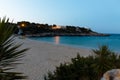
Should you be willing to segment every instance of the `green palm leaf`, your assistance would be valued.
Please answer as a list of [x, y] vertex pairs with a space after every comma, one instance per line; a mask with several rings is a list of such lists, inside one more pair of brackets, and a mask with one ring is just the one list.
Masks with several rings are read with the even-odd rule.
[[[25, 49], [21, 49], [20, 51], [19, 47], [23, 44], [16, 44], [14, 40], [15, 40], [15, 38], [13, 34], [15, 30], [15, 27], [9, 24], [9, 19], [6, 19], [5, 17], [2, 19], [0, 19], [0, 79], [3, 75], [4, 77], [5, 75], [6, 79], [1, 79], [4, 80], [8, 80], [7, 79], [7, 75], [9, 78], [11, 77], [15, 77], [14, 78], [8, 79], [9, 80], [15, 80], [13, 79], [15, 78], [19, 78], [21, 77], [22, 79], [22, 76], [18, 75], [18, 73], [10, 72], [5, 72], [7, 70], [14, 68], [14, 64], [15, 65], [19, 64], [16, 62], [18, 61], [24, 56], [24, 52], [28, 50], [27, 48]], [[13, 74], [13, 76], [10, 75]], [[3, 74], [4, 73], [4, 76]]]

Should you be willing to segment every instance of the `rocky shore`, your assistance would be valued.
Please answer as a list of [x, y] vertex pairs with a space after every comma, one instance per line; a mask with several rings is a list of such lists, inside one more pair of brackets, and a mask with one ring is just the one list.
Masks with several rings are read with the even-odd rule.
[[28, 34], [25, 36], [32, 37], [40, 37], [53, 36], [110, 36], [110, 34], [106, 34], [98, 33], [93, 32], [95, 33], [92, 32], [90, 33], [46, 33], [32, 34]]

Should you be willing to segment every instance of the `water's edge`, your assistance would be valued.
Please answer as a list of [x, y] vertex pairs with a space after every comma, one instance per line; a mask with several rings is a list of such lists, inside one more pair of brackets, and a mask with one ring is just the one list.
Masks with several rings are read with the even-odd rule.
[[83, 37], [79, 36], [61, 36], [47, 37], [29, 37], [30, 39], [39, 41], [48, 42], [53, 44], [62, 45], [69, 46], [77, 48], [83, 48], [92, 49], [96, 49], [100, 46], [102, 45], [106, 45], [109, 46], [110, 49], [117, 52], [120, 52], [120, 47], [119, 49], [120, 45], [120, 34], [112, 34], [109, 36], [104, 36], [100, 37], [96, 36], [81, 36]]

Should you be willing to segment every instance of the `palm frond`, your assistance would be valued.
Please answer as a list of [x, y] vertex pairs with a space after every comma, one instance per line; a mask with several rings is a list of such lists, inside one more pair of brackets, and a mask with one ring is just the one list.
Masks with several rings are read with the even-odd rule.
[[7, 18], [5, 16], [2, 20], [0, 17], [0, 79], [5, 80], [11, 80], [22, 79], [26, 77], [24, 76], [22, 76], [21, 73], [11, 72], [5, 72], [8, 70], [13, 69], [15, 65], [20, 64], [16, 61], [22, 60], [20, 59], [24, 56], [24, 52], [28, 50], [28, 48], [24, 49], [20, 49], [22, 50], [18, 49], [20, 48], [22, 44], [15, 44], [15, 40], [14, 42], [15, 39], [13, 35], [15, 28], [14, 26], [9, 24], [9, 19], [5, 19]]

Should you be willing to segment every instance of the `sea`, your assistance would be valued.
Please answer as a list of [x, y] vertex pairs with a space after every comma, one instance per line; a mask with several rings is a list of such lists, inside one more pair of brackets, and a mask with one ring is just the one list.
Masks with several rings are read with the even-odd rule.
[[53, 44], [60, 45], [68, 46], [78, 48], [84, 48], [93, 49], [97, 49], [101, 46], [103, 45], [107, 45], [111, 50], [116, 52], [120, 52], [120, 34], [110, 34], [110, 36], [61, 36], [47, 37], [29, 37], [30, 39], [39, 41], [46, 42]]

